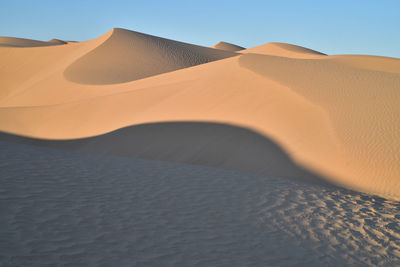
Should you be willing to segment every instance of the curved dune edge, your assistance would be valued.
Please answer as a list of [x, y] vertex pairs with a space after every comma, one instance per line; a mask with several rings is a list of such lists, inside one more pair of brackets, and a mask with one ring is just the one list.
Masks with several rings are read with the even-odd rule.
[[246, 48], [230, 43], [221, 41], [221, 42], [218, 43], [210, 47], [213, 48], [223, 50], [230, 51], [234, 52], [246, 49]]
[[[248, 49], [241, 55], [177, 70], [125, 83], [93, 85], [73, 82], [64, 78], [64, 71], [114, 38], [114, 30], [96, 39], [81, 43], [30, 49], [0, 48], [0, 57], [8, 60], [2, 65], [10, 79], [0, 79], [7, 90], [0, 95], [0, 130], [7, 133], [46, 139], [73, 139], [100, 135], [125, 127], [145, 124], [175, 122], [205, 122], [231, 125], [252, 131], [277, 144], [296, 165], [332, 183], [361, 191], [400, 200], [400, 171], [397, 163], [399, 159], [399, 112], [396, 101], [399, 97], [398, 60], [387, 58], [368, 58], [364, 56], [326, 56], [295, 46], [265, 45], [268, 49], [255, 54]], [[187, 150], [196, 155], [196, 148], [188, 145]], [[127, 40], [131, 40], [131, 31], [121, 31], [127, 35]], [[272, 55], [262, 54], [271, 52], [271, 47], [275, 48]], [[249, 161], [258, 161], [254, 157]], [[259, 165], [253, 171], [258, 172]]]
[[[66, 45], [55, 45], [43, 47], [27, 47], [23, 49], [15, 47], [0, 47], [0, 68], [2, 68], [2, 76], [0, 80], [0, 107], [15, 106], [36, 106], [54, 104], [59, 104], [65, 102], [73, 101], [90, 96], [98, 95], [98, 92], [94, 92], [90, 89], [75, 85], [65, 79], [63, 73], [66, 68], [75, 61], [107, 40], [112, 32], [108, 32], [95, 39], [77, 43], [70, 43]], [[97, 90], [101, 92], [101, 89]]]
[[278, 144], [262, 135], [248, 129], [228, 124], [204, 122], [162, 122], [136, 125], [124, 128], [102, 135], [80, 139], [64, 140], [45, 140], [0, 133], [0, 141], [6, 141], [55, 148], [110, 155], [181, 163], [216, 167], [256, 173], [274, 177], [294, 178], [300, 180], [316, 183], [324, 183], [324, 178], [305, 170], [293, 161]]
[[103, 43], [95, 49], [78, 59], [65, 70], [64, 74], [67, 79], [74, 82], [86, 84], [93, 84], [97, 85], [123, 83], [132, 81], [205, 63], [237, 55], [233, 52], [213, 49], [162, 38], [122, 29], [117, 28], [112, 30], [111, 36]]

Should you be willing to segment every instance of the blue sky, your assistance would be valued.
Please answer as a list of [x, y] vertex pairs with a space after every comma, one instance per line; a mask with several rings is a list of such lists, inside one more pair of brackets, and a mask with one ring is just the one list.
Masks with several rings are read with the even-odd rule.
[[115, 27], [125, 28], [163, 37], [206, 46], [210, 46], [219, 41], [225, 41], [248, 47], [256, 46], [269, 42], [286, 42], [304, 46], [330, 54], [368, 54], [400, 57], [400, 1], [396, 0], [297, 0], [258, 1], [254, 0], [230, 1], [206, 0], [166, 1], [128, 1], [58, 0], [0, 0], [0, 36], [11, 36], [45, 40], [56, 38], [68, 40], [86, 40], [94, 38]]

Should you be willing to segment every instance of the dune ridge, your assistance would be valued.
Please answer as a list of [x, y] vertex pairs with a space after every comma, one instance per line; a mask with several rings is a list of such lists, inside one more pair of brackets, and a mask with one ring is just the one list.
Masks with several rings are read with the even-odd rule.
[[[0, 130], [7, 133], [36, 138], [59, 140], [98, 136], [129, 126], [174, 122], [211, 123], [230, 125], [249, 130], [273, 142], [300, 168], [332, 183], [365, 192], [394, 199], [400, 199], [399, 135], [400, 113], [396, 100], [400, 98], [399, 60], [385, 57], [351, 56], [328, 56], [316, 51], [290, 44], [270, 43], [258, 47], [242, 50], [237, 53], [187, 44], [121, 29], [115, 29], [94, 40], [66, 45], [24, 49], [0, 47], [0, 56], [11, 63], [2, 65], [3, 69], [13, 75], [2, 76], [0, 80], [7, 89], [0, 94]], [[241, 161], [249, 164], [245, 171], [263, 172], [263, 164], [250, 164], [264, 161], [263, 156], [250, 155], [246, 158], [243, 154], [226, 166], [230, 156], [227, 145], [220, 157], [209, 157], [205, 163], [200, 159], [199, 164], [239, 169]], [[193, 158], [203, 158], [202, 149], [191, 142], [184, 142], [185, 134], [182, 138], [182, 150], [176, 158], [168, 153], [157, 159], [191, 163]], [[156, 145], [162, 148], [176, 133], [172, 131], [163, 138], [157, 137]], [[218, 134], [213, 129], [204, 142], [212, 144]], [[42, 58], [44, 49], [49, 56], [40, 62], [25, 60], [31, 57]], [[162, 155], [159, 150], [155, 150], [145, 157]], [[235, 144], [242, 145], [240, 137], [235, 136]], [[197, 136], [193, 129], [186, 134]], [[280, 167], [289, 166], [285, 162]], [[293, 175], [296, 180], [299, 175]]]
[[155, 75], [201, 64], [236, 55], [230, 52], [203, 47], [166, 39], [136, 32], [117, 28], [112, 30], [111, 36], [103, 43], [95, 49], [82, 57], [68, 67], [65, 71], [66, 78], [75, 82], [87, 84], [104, 84], [121, 83], [135, 80]]

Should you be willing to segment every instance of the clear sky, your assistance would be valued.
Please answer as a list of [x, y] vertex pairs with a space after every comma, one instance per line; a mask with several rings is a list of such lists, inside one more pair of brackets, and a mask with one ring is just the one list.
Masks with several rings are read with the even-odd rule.
[[55, 38], [80, 41], [94, 38], [115, 27], [125, 28], [158, 36], [206, 46], [210, 46], [221, 40], [247, 47], [257, 46], [268, 42], [286, 42], [304, 46], [330, 54], [368, 54], [400, 57], [400, 0], [266, 0], [262, 1], [250, 0], [234, 1], [212, 0], [160, 1], [143, 0], [139, 1], [63, 0], [0, 0], [0, 36], [12, 36], [43, 40]]

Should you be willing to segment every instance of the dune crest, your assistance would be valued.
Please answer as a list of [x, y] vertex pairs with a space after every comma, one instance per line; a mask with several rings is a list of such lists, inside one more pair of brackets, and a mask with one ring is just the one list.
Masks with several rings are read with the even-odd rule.
[[246, 49], [246, 48], [233, 44], [226, 42], [221, 41], [221, 42], [218, 43], [210, 47], [217, 49], [223, 50], [230, 51], [234, 52]]
[[65, 72], [65, 77], [71, 81], [86, 84], [110, 84], [126, 82], [144, 78], [155, 75], [201, 64], [237, 55], [231, 52], [213, 49], [166, 39], [132, 31], [117, 28], [112, 30], [110, 37], [104, 43], [69, 66]]

